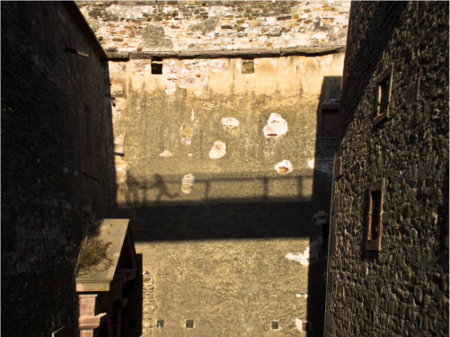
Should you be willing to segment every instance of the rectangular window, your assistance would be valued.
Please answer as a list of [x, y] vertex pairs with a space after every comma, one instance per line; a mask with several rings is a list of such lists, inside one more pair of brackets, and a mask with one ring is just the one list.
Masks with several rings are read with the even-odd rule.
[[253, 74], [254, 72], [254, 59], [242, 59], [242, 74]]
[[390, 109], [390, 102], [392, 85], [393, 71], [393, 66], [391, 66], [385, 70], [379, 78], [377, 85], [376, 100], [376, 112], [375, 125], [379, 123], [386, 118], [389, 117]]
[[334, 170], [334, 179], [336, 179], [342, 176], [342, 157], [338, 157], [335, 159]]
[[384, 183], [384, 179], [374, 182], [369, 185], [369, 203], [367, 225], [367, 250], [374, 251], [381, 251], [381, 245], [383, 229], [382, 225], [383, 205]]
[[151, 73], [155, 75], [159, 75], [163, 74], [163, 62], [162, 58], [154, 57], [151, 62]]

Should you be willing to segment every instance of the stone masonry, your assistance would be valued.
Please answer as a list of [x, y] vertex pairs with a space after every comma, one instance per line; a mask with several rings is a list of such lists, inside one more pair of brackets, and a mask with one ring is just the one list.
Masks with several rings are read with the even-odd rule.
[[345, 45], [350, 1], [199, 1], [175, 1], [81, 2], [77, 3], [106, 51], [114, 52], [203, 50], [230, 50], [264, 48], [277, 49], [284, 47]]
[[[107, 135], [110, 131], [103, 111], [104, 78], [108, 79], [108, 69], [101, 61], [106, 55], [85, 23], [75, 4], [71, 2], [4, 2], [1, 9], [2, 41], [1, 102], [2, 131], [2, 336], [50, 336], [58, 330], [58, 336], [74, 336], [78, 334], [78, 306], [74, 277], [81, 243], [93, 220], [109, 216], [111, 200], [108, 165]], [[64, 51], [63, 43], [91, 55], [86, 57]], [[86, 152], [87, 137], [91, 137], [89, 153]], [[89, 127], [96, 132], [88, 133]]]
[[[341, 102], [341, 126], [337, 149], [332, 211], [326, 318], [326, 336], [449, 336], [449, 270], [448, 245], [449, 207], [448, 202], [449, 178], [449, 77], [449, 2], [354, 2], [351, 9]], [[368, 248], [369, 185], [382, 178], [386, 181], [382, 203], [381, 250], [373, 252]], [[377, 113], [377, 94], [381, 76], [388, 68], [391, 79], [391, 91], [388, 116], [383, 119]]]

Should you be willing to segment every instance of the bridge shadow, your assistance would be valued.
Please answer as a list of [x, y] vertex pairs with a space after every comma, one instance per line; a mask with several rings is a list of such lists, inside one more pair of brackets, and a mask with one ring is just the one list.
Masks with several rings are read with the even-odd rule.
[[[312, 225], [312, 218], [319, 211], [329, 212], [331, 192], [332, 167], [335, 144], [335, 135], [325, 134], [321, 102], [339, 97], [341, 77], [325, 77], [323, 82], [320, 103], [316, 108], [317, 125], [314, 164], [315, 169], [300, 169], [285, 175], [269, 172], [216, 173], [202, 172], [192, 172], [196, 179], [189, 189], [183, 188], [183, 174], [164, 174], [160, 172], [150, 172], [143, 177], [129, 169], [126, 173], [126, 189], [115, 191], [122, 202], [115, 205], [114, 216], [120, 218], [129, 218], [136, 244], [150, 243], [159, 247], [168, 247], [177, 243], [190, 244], [196, 242], [202, 245], [218, 242], [241, 242], [243, 246], [248, 242], [269, 242], [275, 240], [301, 239], [309, 245], [314, 242], [310, 249], [309, 261], [305, 267], [294, 261], [289, 265], [293, 273], [303, 268], [303, 272], [297, 276], [307, 283], [306, 291], [298, 299], [300, 307], [306, 307], [304, 316], [299, 315], [299, 320], [279, 320], [280, 327], [303, 330], [307, 336], [322, 336], [325, 305], [327, 254], [320, 244], [320, 238], [325, 235], [321, 226]], [[153, 334], [162, 335], [163, 329], [157, 329], [156, 318], [147, 307], [156, 308], [154, 278], [145, 269], [146, 262], [141, 262], [140, 275], [127, 287], [126, 294], [132, 298], [122, 315], [122, 334], [129, 336], [139, 336], [151, 328]], [[215, 262], [205, 255], [200, 259], [209, 265]], [[248, 270], [241, 275], [249, 280], [253, 279]], [[199, 335], [208, 335], [205, 321], [205, 334], [201, 334], [200, 327], [196, 330]], [[252, 304], [249, 296], [247, 310], [251, 312]], [[276, 310], [272, 316], [273, 321], [278, 321]], [[285, 263], [286, 259], [283, 254], [278, 261]], [[176, 272], [186, 279], [185, 271]], [[161, 294], [168, 302], [171, 295]], [[212, 305], [207, 308], [213, 310], [220, 306]], [[164, 268], [180, 268], [174, 264]], [[295, 290], [289, 295], [295, 299]], [[298, 246], [298, 252], [306, 248]], [[192, 278], [193, 283], [200, 280]], [[216, 275], [221, 279], [225, 275]], [[267, 321], [268, 328], [272, 321]], [[154, 263], [158, 263], [156, 256]]]

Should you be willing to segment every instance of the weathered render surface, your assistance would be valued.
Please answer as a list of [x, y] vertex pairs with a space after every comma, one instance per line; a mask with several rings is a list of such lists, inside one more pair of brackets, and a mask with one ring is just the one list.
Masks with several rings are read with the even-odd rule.
[[[342, 133], [337, 155], [342, 157], [342, 174], [334, 181], [333, 211], [331, 232], [327, 300], [327, 336], [449, 336], [448, 266], [448, 179], [449, 131], [448, 126], [449, 50], [449, 2], [357, 2], [352, 5], [341, 102]], [[383, 178], [386, 186], [383, 203], [381, 252], [368, 251], [366, 245], [369, 183]], [[392, 64], [393, 70], [389, 117], [375, 125], [375, 95], [380, 75]]]
[[[2, 119], [2, 336], [50, 336], [58, 330], [66, 336], [75, 336], [78, 328], [78, 304], [75, 289], [74, 273], [80, 245], [87, 229], [95, 218], [109, 216], [111, 199], [109, 185], [107, 141], [103, 101], [104, 74], [108, 80], [107, 67], [99, 61], [106, 56], [91, 34], [91, 40], [85, 32], [90, 28], [80, 23], [83, 18], [74, 3], [4, 2], [1, 9], [2, 39], [1, 103]], [[83, 155], [84, 142], [81, 126], [88, 118], [83, 109], [87, 106], [93, 113], [89, 122], [95, 130], [92, 151], [98, 174], [96, 179], [83, 173]], [[90, 54], [90, 58], [64, 52], [63, 41], [70, 47], [77, 48]]]
[[260, 48], [273, 48], [327, 45], [345, 45], [350, 1], [267, 1], [173, 1], [119, 2], [77, 2], [88, 21], [106, 50], [113, 52], [202, 50], [230, 50]]
[[[134, 308], [131, 303], [124, 311], [123, 333], [130, 336], [156, 334], [179, 335], [189, 333], [201, 336], [220, 335], [232, 336], [251, 335], [266, 336], [272, 334], [271, 321], [278, 321], [283, 335], [306, 335], [304, 322], [309, 321], [310, 335], [322, 335], [325, 281], [322, 277], [326, 266], [321, 253], [321, 228], [311, 224], [311, 217], [320, 210], [329, 210], [334, 141], [324, 138], [320, 128], [322, 103], [333, 103], [339, 98], [343, 53], [315, 57], [297, 56], [254, 59], [254, 73], [243, 73], [247, 59], [163, 59], [163, 75], [152, 74], [150, 59], [132, 59], [128, 62], [110, 62], [114, 147], [117, 190], [117, 205], [122, 216], [131, 218], [138, 253], [142, 255], [142, 263], [145, 274], [142, 280], [142, 308]], [[194, 330], [185, 329], [186, 319], [194, 319]], [[142, 326], [133, 327], [135, 318], [142, 314]], [[164, 327], [158, 329], [156, 320], [164, 320]]]

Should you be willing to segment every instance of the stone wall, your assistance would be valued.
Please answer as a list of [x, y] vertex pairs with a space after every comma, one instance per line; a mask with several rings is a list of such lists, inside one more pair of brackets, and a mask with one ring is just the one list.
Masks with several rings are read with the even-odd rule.
[[[311, 219], [317, 211], [329, 209], [334, 140], [322, 132], [322, 110], [324, 104], [335, 105], [340, 93], [343, 52], [313, 57], [297, 56], [247, 59], [235, 58], [187, 59], [163, 58], [161, 75], [152, 74], [152, 59], [131, 59], [127, 62], [110, 62], [111, 98], [115, 146], [109, 149], [115, 156], [118, 216], [130, 218], [135, 237], [137, 252], [142, 255], [144, 278], [152, 281], [142, 280], [142, 300], [139, 304], [131, 303], [123, 311], [122, 332], [126, 336], [179, 335], [186, 333], [185, 320], [194, 319], [193, 334], [237, 336], [244, 334], [264, 336], [272, 333], [271, 322], [276, 320], [284, 333], [306, 336], [306, 321], [311, 328], [310, 334], [321, 335], [323, 326], [326, 260], [321, 253], [321, 228], [312, 224]], [[164, 320], [164, 327], [158, 327], [157, 320]]]
[[[352, 4], [341, 101], [341, 140], [337, 150], [337, 158], [341, 157], [342, 169], [336, 168], [335, 172], [328, 280], [326, 329], [329, 336], [449, 336], [448, 266], [448, 175], [449, 133], [448, 122], [449, 54], [448, 2], [358, 2]], [[369, 251], [367, 245], [369, 204], [369, 184], [383, 178], [385, 182], [382, 212], [381, 251]], [[382, 120], [377, 116], [375, 104], [380, 76], [389, 66], [393, 66], [389, 117]]]
[[84, 15], [98, 37], [105, 50], [119, 52], [180, 50], [230, 50], [264, 48], [280, 49], [284, 47], [345, 45], [350, 1], [175, 1], [119, 2], [77, 2]]
[[[107, 57], [96, 41], [74, 3], [40, 2], [4, 2], [2, 6], [2, 88], [2, 330], [2, 336], [50, 336], [57, 330], [63, 328], [64, 336], [76, 336], [78, 326], [78, 304], [75, 289], [74, 274], [81, 242], [93, 220], [109, 216], [111, 196], [109, 182], [107, 141], [106, 134], [109, 126], [105, 122], [103, 99], [105, 78], [109, 92], [108, 69], [99, 59]], [[90, 58], [63, 51], [63, 42], [66, 46], [90, 54]]]
[[[341, 70], [343, 53], [313, 57], [296, 56], [276, 58], [258, 58], [253, 60], [254, 73], [245, 73], [246, 59], [163, 59], [163, 75], [152, 74], [150, 59], [133, 59], [128, 62], [110, 62], [114, 149], [116, 164], [117, 201], [119, 206], [159, 202], [174, 203], [198, 201], [235, 199], [246, 200], [295, 200], [302, 198], [309, 201], [312, 196], [314, 168], [331, 175], [332, 149], [334, 142], [323, 139], [320, 127], [322, 104], [336, 101], [339, 96]], [[275, 166], [284, 160], [289, 161], [293, 171], [279, 173]], [[195, 172], [194, 188], [182, 189], [183, 179]], [[276, 131], [275, 124], [286, 124]], [[231, 188], [240, 180], [237, 188]]]

